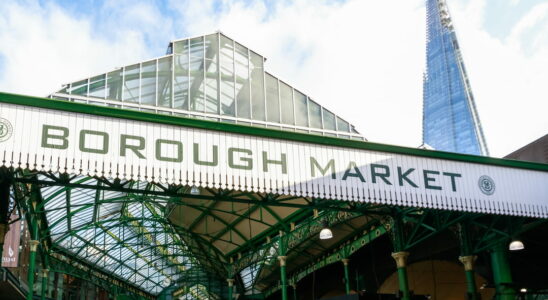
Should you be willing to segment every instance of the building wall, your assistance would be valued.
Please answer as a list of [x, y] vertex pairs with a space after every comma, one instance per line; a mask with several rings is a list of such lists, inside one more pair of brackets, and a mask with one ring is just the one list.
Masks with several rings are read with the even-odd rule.
[[[409, 265], [407, 269], [410, 289], [417, 295], [430, 295], [432, 300], [460, 300], [465, 298], [466, 292], [466, 279], [462, 265], [458, 265], [452, 262], [436, 260], [429, 260], [416, 263]], [[397, 272], [394, 272], [380, 287], [378, 292], [384, 294], [395, 294], [399, 289]], [[482, 299], [491, 299], [494, 294], [494, 290], [490, 288], [479, 289]], [[476, 286], [481, 287], [488, 282], [476, 273]]]
[[544, 163], [548, 163], [548, 134], [521, 148], [506, 156], [505, 158], [510, 159], [529, 161], [536, 162]]

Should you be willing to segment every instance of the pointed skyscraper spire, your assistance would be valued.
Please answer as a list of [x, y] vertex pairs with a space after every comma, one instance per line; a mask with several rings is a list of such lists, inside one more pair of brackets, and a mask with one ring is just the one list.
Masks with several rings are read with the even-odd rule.
[[465, 68], [451, 18], [445, 0], [427, 0], [427, 70], [424, 78], [423, 103], [423, 143], [430, 145], [437, 150], [480, 155], [489, 155], [483, 132]]

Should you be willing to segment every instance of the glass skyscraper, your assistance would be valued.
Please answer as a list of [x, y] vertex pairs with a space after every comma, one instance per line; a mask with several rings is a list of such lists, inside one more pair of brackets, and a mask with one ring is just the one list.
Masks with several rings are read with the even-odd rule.
[[488, 155], [487, 147], [467, 75], [454, 29], [445, 0], [427, 0], [427, 70], [424, 78], [423, 97], [424, 101], [423, 114], [423, 142], [437, 150], [479, 155]]

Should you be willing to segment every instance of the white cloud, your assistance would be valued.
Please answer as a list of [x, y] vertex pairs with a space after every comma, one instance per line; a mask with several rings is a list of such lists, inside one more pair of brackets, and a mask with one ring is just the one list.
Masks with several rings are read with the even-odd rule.
[[[548, 23], [529, 31], [524, 30], [536, 24], [540, 23], [539, 10], [544, 10], [541, 5], [535, 7], [519, 21], [508, 37], [503, 40], [498, 39], [488, 34], [486, 30], [481, 27], [485, 6], [480, 11], [473, 14], [469, 13], [475, 3], [468, 6], [454, 6], [452, 10], [457, 31], [471, 83], [491, 154], [495, 156], [503, 156], [548, 133], [548, 119], [546, 115], [548, 108], [548, 86], [546, 82], [548, 75], [548, 38], [532, 49], [523, 46], [524, 34], [530, 34], [534, 39], [544, 35], [548, 30]], [[545, 22], [548, 16], [544, 13]]]
[[510, 3], [511, 5], [516, 6], [519, 4], [520, 0], [511, 0]]
[[[415, 147], [421, 143], [422, 96], [422, 74], [425, 64], [425, 16], [423, 0], [377, 1], [350, 0], [346, 2], [302, 0], [268, 2], [269, 8], [261, 1], [173, 1], [168, 4], [169, 16], [151, 1], [139, 2], [125, 1], [107, 2], [97, 10], [102, 17], [100, 27], [92, 17], [75, 17], [59, 6], [26, 2], [22, 4], [0, 4], [0, 54], [4, 59], [4, 75], [0, 80], [0, 90], [39, 95], [45, 95], [67, 82], [137, 61], [160, 55], [170, 38], [184, 38], [175, 34], [199, 35], [220, 30], [268, 58], [266, 69], [309, 95], [320, 103], [353, 123], [371, 141], [404, 145]], [[548, 77], [548, 46], [546, 14], [538, 7], [522, 19], [507, 38], [501, 40], [489, 35], [483, 27], [484, 17], [488, 10], [486, 1], [450, 2], [455, 24], [481, 118], [492, 154], [502, 156], [548, 132], [547, 109], [548, 88], [545, 82]], [[532, 41], [532, 47], [524, 47], [524, 41]]]
[[11, 92], [41, 96], [45, 96], [57, 89], [63, 84], [133, 62], [150, 57], [141, 32], [129, 30], [118, 31], [111, 40], [96, 34], [96, 28], [89, 19], [73, 17], [57, 5], [49, 4], [41, 5], [35, 1], [25, 5], [14, 3], [0, 5], [0, 54], [3, 58], [3, 75], [0, 81], [0, 90]]

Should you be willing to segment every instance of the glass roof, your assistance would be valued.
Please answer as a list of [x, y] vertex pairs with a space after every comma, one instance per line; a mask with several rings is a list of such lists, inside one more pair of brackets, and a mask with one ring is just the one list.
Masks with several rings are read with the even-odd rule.
[[[287, 242], [292, 269], [305, 265], [336, 245], [348, 234], [353, 234], [354, 230], [342, 229], [342, 225], [353, 229], [365, 228], [370, 221], [359, 213], [338, 213], [337, 208], [348, 209], [354, 205], [348, 202], [333, 202], [331, 209], [312, 214], [309, 205], [313, 199], [278, 195], [264, 195], [237, 191], [200, 188], [199, 193], [193, 192], [191, 187], [154, 183], [62, 174], [52, 172], [18, 173], [18, 180], [35, 182], [39, 196], [33, 196], [30, 185], [17, 185], [22, 190], [12, 195], [30, 195], [29, 203], [38, 199], [35, 208], [47, 226], [40, 229], [40, 238], [46, 240], [48, 254], [61, 254], [88, 268], [96, 269], [155, 297], [177, 290], [178, 299], [218, 299], [226, 293], [226, 278], [235, 278], [238, 292], [252, 295], [260, 293], [277, 282], [277, 257], [281, 248], [281, 230], [295, 232]], [[328, 241], [318, 240], [318, 234], [322, 227], [321, 220], [329, 220], [337, 237]]]
[[[48, 223], [48, 235], [55, 246], [109, 273], [117, 276], [145, 291], [156, 295], [172, 282], [177, 281], [183, 272], [194, 267], [195, 263], [184, 243], [165, 220], [164, 215], [165, 202], [156, 196], [154, 201], [147, 201], [146, 196], [136, 195], [113, 191], [102, 191], [79, 188], [68, 188], [61, 186], [51, 186], [40, 189], [44, 200], [44, 210]], [[70, 179], [74, 183], [93, 185], [100, 185], [97, 179], [81, 176]], [[146, 188], [144, 183], [135, 183], [137, 188]]]
[[363, 139], [353, 126], [309, 97], [273, 75], [265, 71], [265, 58], [259, 54], [220, 33], [174, 41], [169, 44], [166, 56], [122, 67], [109, 72], [67, 84], [60, 90], [49, 96], [54, 98], [99, 105], [106, 105], [129, 109], [200, 118], [217, 121], [236, 123], [346, 138]]

